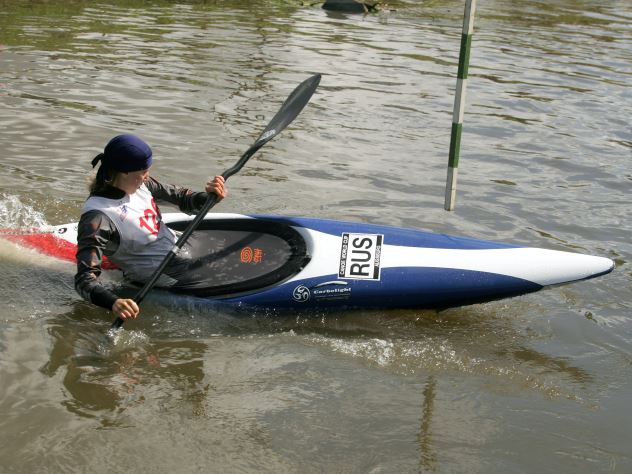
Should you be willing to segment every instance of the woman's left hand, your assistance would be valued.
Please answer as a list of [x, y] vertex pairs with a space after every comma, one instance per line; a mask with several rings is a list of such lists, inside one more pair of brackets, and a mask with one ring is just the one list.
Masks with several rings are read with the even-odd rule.
[[226, 197], [228, 193], [225, 187], [225, 179], [221, 176], [215, 176], [211, 181], [211, 179], [207, 182], [205, 190], [208, 194], [213, 193], [217, 195], [218, 201], [220, 201]]

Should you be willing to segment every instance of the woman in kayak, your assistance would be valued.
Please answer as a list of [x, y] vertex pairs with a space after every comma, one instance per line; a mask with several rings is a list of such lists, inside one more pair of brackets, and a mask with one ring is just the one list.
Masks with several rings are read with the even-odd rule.
[[[133, 135], [120, 135], [113, 138], [92, 162], [93, 167], [100, 163], [97, 174], [90, 187], [90, 194], [83, 207], [78, 227], [77, 272], [75, 276], [75, 288], [82, 297], [93, 304], [112, 310], [120, 319], [136, 318], [140, 310], [134, 300], [120, 297], [103, 286], [99, 280], [104, 255], [121, 269], [129, 280], [140, 283], [147, 281], [177, 241], [176, 233], [162, 223], [161, 214], [155, 201], [160, 201], [176, 205], [184, 213], [193, 214], [203, 207], [209, 193], [215, 193], [220, 201], [227, 195], [223, 176], [216, 176], [206, 183], [205, 192], [194, 192], [186, 188], [163, 184], [148, 175], [152, 162], [152, 151], [144, 141]], [[176, 258], [167, 268], [157, 285], [165, 287], [177, 285], [177, 277], [182, 271], [184, 258]]]

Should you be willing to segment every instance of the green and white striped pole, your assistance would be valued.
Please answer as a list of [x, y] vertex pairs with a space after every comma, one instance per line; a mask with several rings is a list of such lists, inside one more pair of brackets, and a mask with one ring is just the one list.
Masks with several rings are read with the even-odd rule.
[[470, 53], [476, 4], [476, 0], [466, 0], [460, 51], [458, 71], [451, 135], [445, 197], [445, 209], [449, 211], [454, 211], [456, 195], [457, 180], [462, 128]]

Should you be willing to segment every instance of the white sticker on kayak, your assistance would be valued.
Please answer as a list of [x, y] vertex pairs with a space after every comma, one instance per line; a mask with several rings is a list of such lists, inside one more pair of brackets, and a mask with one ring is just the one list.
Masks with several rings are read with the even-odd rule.
[[340, 263], [338, 277], [345, 279], [355, 279], [380, 280], [380, 268], [381, 250], [383, 239], [383, 235], [375, 234], [364, 234], [344, 233], [342, 236], [342, 244], [340, 258]]

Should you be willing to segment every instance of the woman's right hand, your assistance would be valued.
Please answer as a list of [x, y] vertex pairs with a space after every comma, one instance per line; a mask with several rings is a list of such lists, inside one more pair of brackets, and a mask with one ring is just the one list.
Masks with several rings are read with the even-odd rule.
[[208, 194], [212, 193], [216, 194], [217, 198], [217, 203], [223, 199], [227, 196], [227, 191], [225, 187], [225, 180], [223, 176], [219, 175], [220, 176], [215, 176], [211, 181], [210, 177], [206, 185], [205, 189]]
[[140, 311], [139, 307], [133, 299], [124, 299], [120, 298], [115, 301], [112, 307], [112, 311], [120, 318], [123, 320], [131, 319], [135, 319], [138, 315]]

